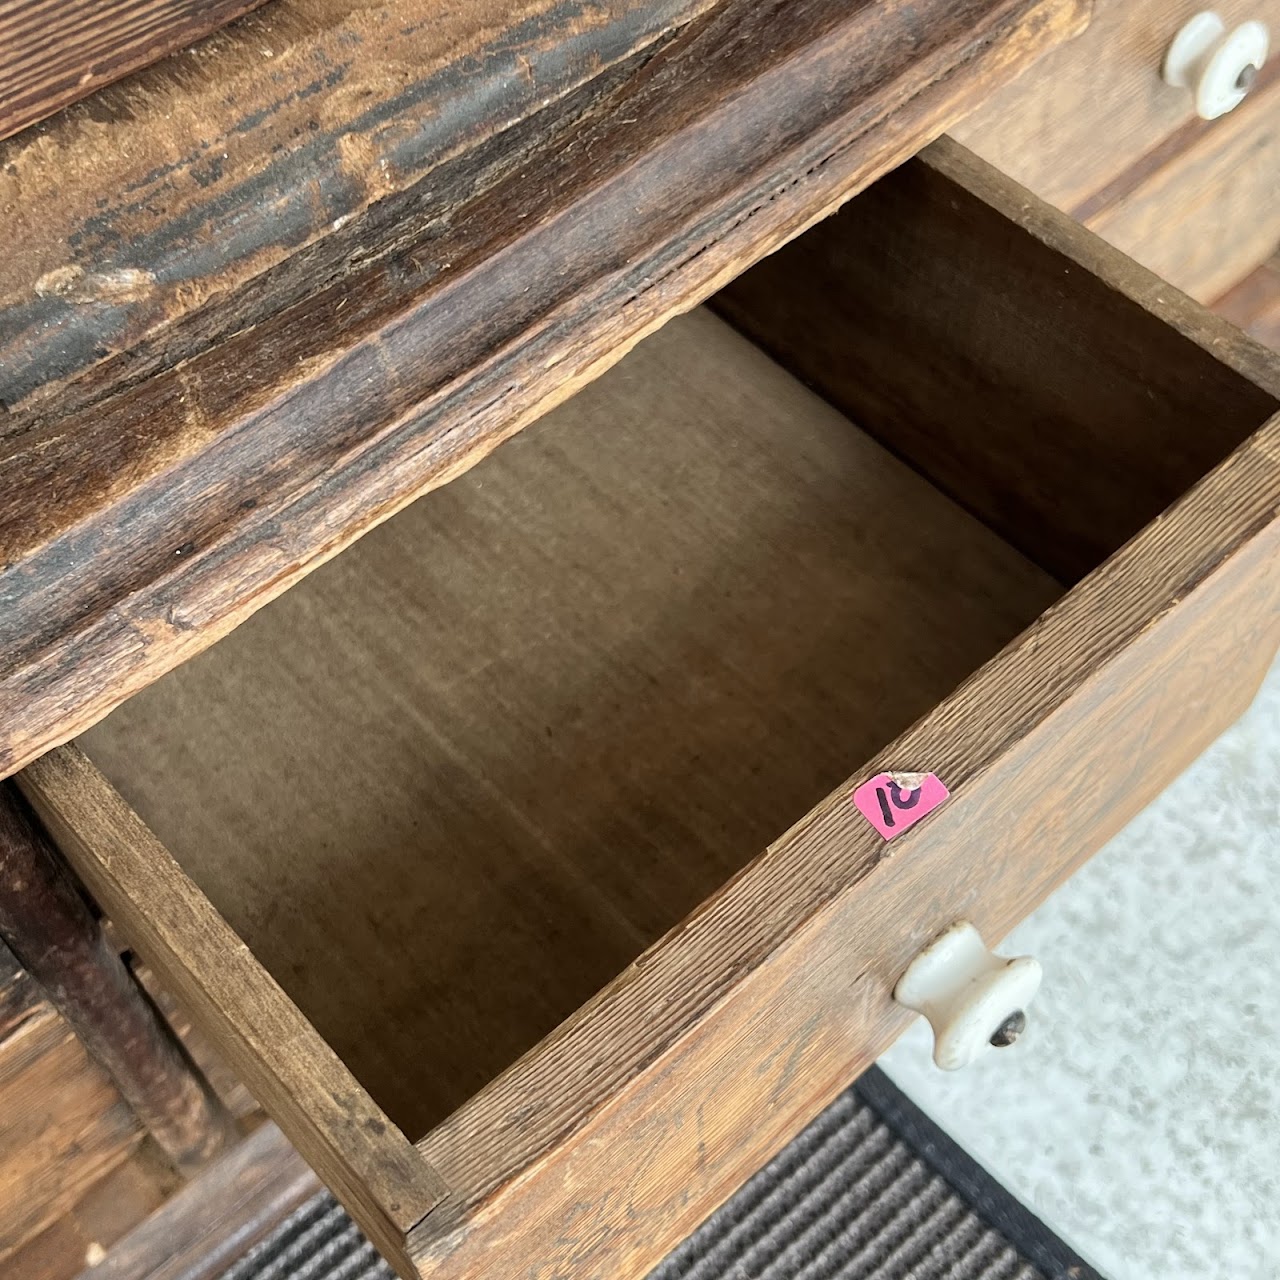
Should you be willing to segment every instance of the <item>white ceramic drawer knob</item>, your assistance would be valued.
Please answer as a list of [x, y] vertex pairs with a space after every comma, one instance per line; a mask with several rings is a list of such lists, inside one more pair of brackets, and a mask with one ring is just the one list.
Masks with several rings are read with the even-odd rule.
[[1162, 73], [1165, 83], [1192, 91], [1196, 112], [1203, 119], [1214, 119], [1234, 109], [1246, 96], [1267, 57], [1269, 46], [1268, 28], [1261, 21], [1247, 21], [1228, 33], [1224, 20], [1214, 11], [1202, 11], [1188, 21], [1176, 35], [1165, 57]]
[[1029, 956], [1009, 959], [991, 954], [975, 927], [967, 922], [958, 922], [938, 937], [914, 959], [895, 987], [894, 999], [928, 1018], [934, 1033], [934, 1061], [941, 1069], [952, 1070], [964, 1067], [991, 1048], [1010, 1045], [1026, 1026], [1025, 1012], [1039, 989], [1042, 973], [1040, 963]]

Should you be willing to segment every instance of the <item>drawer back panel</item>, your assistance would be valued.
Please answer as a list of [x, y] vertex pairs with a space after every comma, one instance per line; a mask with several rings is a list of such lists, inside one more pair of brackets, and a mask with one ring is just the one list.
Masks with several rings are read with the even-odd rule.
[[1073, 584], [1099, 564], [1251, 434], [1277, 408], [1275, 376], [1265, 355], [1243, 344], [1244, 377], [1224, 361], [1239, 344], [1224, 327], [1140, 267], [1085, 235], [1083, 261], [1049, 239], [1065, 222], [962, 148], [945, 140], [881, 181], [835, 216], [746, 273], [716, 297], [716, 308], [769, 353], [1060, 581]]

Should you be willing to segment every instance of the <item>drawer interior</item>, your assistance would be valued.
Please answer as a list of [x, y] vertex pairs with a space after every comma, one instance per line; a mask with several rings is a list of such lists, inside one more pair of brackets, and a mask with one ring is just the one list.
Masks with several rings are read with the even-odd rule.
[[[1066, 271], [1051, 251], [933, 168], [916, 161], [738, 282], [714, 304], [667, 324], [607, 374], [462, 477], [404, 510], [201, 656], [126, 703], [80, 742], [404, 1134], [416, 1139], [531, 1047], [886, 744], [949, 693], [1275, 409], [1275, 402], [1086, 270]], [[1055, 298], [1072, 313], [1072, 332], [1054, 321]]]
[[398, 1125], [415, 1137], [530, 1047], [848, 775], [1028, 623], [1059, 594], [1057, 584], [705, 309], [669, 323], [612, 371], [459, 480], [419, 501], [256, 616], [213, 650], [133, 699], [80, 741]]

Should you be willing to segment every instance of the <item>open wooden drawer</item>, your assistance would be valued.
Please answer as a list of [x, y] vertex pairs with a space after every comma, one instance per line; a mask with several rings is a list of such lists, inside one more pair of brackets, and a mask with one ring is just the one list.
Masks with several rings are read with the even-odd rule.
[[[94, 895], [224, 1047], [270, 1111], [401, 1269], [433, 1276], [639, 1277], [881, 1051], [906, 1023], [889, 994], [912, 954], [957, 917], [996, 940], [1183, 767], [1247, 703], [1280, 637], [1280, 371], [1267, 353], [954, 146], [944, 142], [895, 172], [696, 312], [658, 332], [611, 372], [462, 478], [415, 504], [198, 658], [20, 776], [23, 788]], [[850, 803], [850, 787], [884, 769], [935, 771], [952, 791], [947, 803], [888, 846]]]

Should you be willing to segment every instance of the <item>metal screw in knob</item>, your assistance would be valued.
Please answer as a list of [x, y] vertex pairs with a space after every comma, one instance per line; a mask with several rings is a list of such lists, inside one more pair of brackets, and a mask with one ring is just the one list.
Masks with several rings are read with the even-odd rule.
[[1259, 73], [1259, 68], [1251, 63], [1247, 63], [1241, 69], [1235, 81], [1235, 88], [1241, 92], [1247, 94], [1257, 80]]
[[1031, 957], [1007, 958], [991, 954], [973, 924], [960, 920], [937, 937], [915, 957], [895, 986], [894, 1001], [926, 1016], [934, 1032], [934, 1062], [947, 1071], [967, 1065], [991, 1049], [1011, 1045], [1026, 1028], [1026, 1009], [1038, 990], [1041, 979], [1041, 965]]
[[1025, 1012], [1021, 1010], [1016, 1010], [1006, 1018], [991, 1036], [989, 1042], [992, 1047], [1003, 1048], [1012, 1045], [1019, 1037], [1026, 1028], [1027, 1020]]

